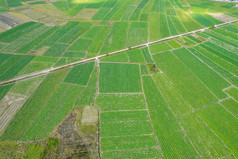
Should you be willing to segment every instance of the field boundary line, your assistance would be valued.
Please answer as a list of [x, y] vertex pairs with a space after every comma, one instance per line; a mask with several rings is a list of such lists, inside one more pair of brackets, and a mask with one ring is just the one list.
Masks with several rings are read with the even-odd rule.
[[132, 137], [145, 136], [154, 136], [154, 134], [142, 134], [138, 135], [130, 135], [116, 136], [105, 136], [100, 138], [113, 138], [116, 137], [114, 138], [128, 137]]
[[230, 152], [230, 155], [231, 153], [233, 157], [236, 158], [237, 158], [231, 149], [224, 143], [223, 139], [220, 138], [220, 136], [218, 136], [214, 130], [206, 123], [200, 115], [196, 113], [198, 117], [199, 118], [200, 118], [203, 123], [212, 131], [210, 132], [214, 132], [213, 133], [223, 144]]
[[105, 111], [101, 111], [101, 113], [115, 112], [124, 112], [137, 111], [147, 111], [147, 109], [132, 109], [134, 110], [130, 109], [132, 110], [128, 109], [126, 110], [111, 110]]
[[166, 103], [168, 107], [168, 108], [174, 116], [176, 120], [176, 121], [178, 124], [182, 132], [184, 132], [184, 136], [183, 139], [187, 138], [189, 142], [192, 146], [194, 150], [201, 159], [202, 157], [200, 153], [199, 153], [197, 149], [194, 145], [189, 136], [188, 136], [186, 131], [182, 125], [180, 121], [176, 115], [168, 102], [164, 96], [164, 95], [161, 91], [158, 85], [152, 76], [152, 79], [154, 83], [156, 86], [156, 87], [160, 93]]
[[[94, 57], [82, 60], [81, 60], [67, 64], [53, 68], [51, 68], [32, 73], [6, 80], [0, 82], [0, 86], [6, 85], [12, 83], [13, 83], [27, 79], [42, 75], [57, 71], [63, 69], [67, 67], [75, 66], [81, 64], [86, 63], [97, 60], [101, 58], [116, 54], [120, 53], [133, 49], [141, 48], [154, 44], [165, 41], [180, 37], [186, 36], [192, 34], [200, 32], [205, 32], [203, 31], [209, 30], [209, 27], [205, 27], [205, 28], [200, 29], [184, 33], [173, 36], [168, 37], [160, 39], [142, 44], [119, 50], [104, 54]], [[219, 24], [213, 26], [216, 28], [233, 23], [238, 22], [238, 19], [232, 21]]]
[[103, 151], [105, 152], [109, 152], [122, 151], [129, 151], [142, 150], [156, 149], [160, 148], [158, 147], [152, 147], [148, 148], [141, 148], [129, 149], [125, 149], [113, 150]]
[[156, 142], [159, 148], [160, 153], [162, 156], [163, 158], [164, 156], [164, 155], [162, 151], [162, 149], [160, 143], [160, 142], [156, 133], [154, 126], [152, 122], [153, 120], [152, 121], [151, 116], [149, 110], [148, 104], [146, 100], [146, 97], [144, 91], [143, 79], [141, 69], [141, 65], [139, 66], [140, 72], [140, 76], [142, 91], [143, 91], [143, 95], [145, 102], [146, 106], [146, 110], [149, 120], [151, 127], [153, 131], [153, 135], [155, 136]]

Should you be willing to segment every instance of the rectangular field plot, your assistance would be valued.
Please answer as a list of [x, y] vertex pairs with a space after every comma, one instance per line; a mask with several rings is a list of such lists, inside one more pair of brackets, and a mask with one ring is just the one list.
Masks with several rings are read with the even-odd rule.
[[44, 46], [51, 46], [60, 39], [73, 28], [77, 25], [78, 25], [78, 22], [70, 22], [66, 24], [62, 27], [59, 27], [58, 29], [45, 39], [40, 42], [34, 49], [37, 50], [41, 49]]
[[1, 65], [0, 70], [0, 75], [5, 72], [10, 68], [13, 66], [14, 66], [15, 62], [16, 64], [17, 62], [18, 61], [24, 56], [20, 55], [15, 55], [11, 57]]
[[146, 63], [153, 63], [153, 61], [151, 55], [150, 55], [148, 47], [143, 47], [145, 48], [141, 48], [143, 54], [146, 61]]
[[27, 44], [20, 48], [15, 52], [19, 53], [23, 53], [25, 54], [27, 53], [37, 45], [44, 39], [46, 38], [58, 29], [56, 26], [54, 27], [53, 27], [50, 29], [49, 29], [39, 36]]
[[197, 114], [191, 113], [193, 114], [186, 115], [181, 118], [181, 123], [184, 128], [186, 133], [190, 139], [192, 141], [191, 142], [198, 152], [201, 157], [205, 158], [222, 158], [223, 156], [227, 156], [227, 158], [232, 158], [234, 157], [232, 153], [227, 147], [220, 139], [212, 130]]
[[128, 33], [127, 38], [126, 46], [129, 47], [145, 43], [147, 42], [148, 34], [148, 27], [146, 22], [133, 22], [132, 24], [131, 22]]
[[199, 23], [204, 26], [207, 27], [215, 24], [209, 20], [204, 16], [202, 14], [194, 13], [189, 15], [193, 16], [191, 17], [194, 19]]
[[68, 46], [68, 45], [56, 43], [57, 44], [55, 44], [44, 53], [44, 56], [57, 57], [61, 56]]
[[170, 36], [170, 32], [168, 24], [167, 17], [165, 14], [160, 14], [159, 20], [160, 38], [170, 37], [168, 36]]
[[238, 157], [237, 142], [237, 134], [238, 130], [237, 123], [238, 125], [237, 118], [236, 118], [219, 104], [215, 104], [198, 111], [197, 113], [202, 119], [217, 135], [226, 145], [236, 157]]
[[109, 8], [105, 7], [104, 9], [104, 7], [100, 9], [92, 18], [92, 20], [103, 20], [103, 19], [110, 10], [112, 8]]
[[76, 84], [83, 85], [87, 85], [89, 79], [95, 64], [94, 62], [89, 62], [91, 63], [87, 63], [76, 66], [72, 68], [72, 69], [65, 79], [64, 82]]
[[97, 87], [98, 75], [98, 67], [94, 67], [94, 69], [90, 78], [87, 86], [83, 92], [79, 97], [75, 105], [76, 106], [88, 106], [92, 105], [96, 94], [97, 89], [96, 85]]
[[167, 17], [168, 25], [171, 35], [173, 36], [178, 34], [176, 29], [170, 17], [168, 15]]
[[[18, 72], [20, 72], [34, 57], [35, 56], [26, 55], [24, 56], [23, 56], [19, 59], [18, 57], [16, 58], [20, 60], [16, 60], [15, 63], [11, 63], [11, 58], [7, 61], [9, 61], [9, 63], [6, 62], [4, 66], [2, 68], [2, 65], [0, 70], [3, 69], [4, 71], [4, 68], [9, 68], [5, 70], [5, 72], [3, 71], [2, 75], [0, 72], [0, 80], [4, 80], [12, 78], [16, 76]], [[12, 58], [15, 58], [14, 55]]]
[[[86, 32], [88, 33], [92, 33], [90, 34], [94, 35], [91, 39], [93, 40], [88, 49], [88, 54], [87, 58], [88, 57], [96, 56], [99, 52], [106, 37], [110, 31], [112, 27], [110, 26], [95, 26], [95, 28], [91, 29], [89, 32]], [[86, 38], [90, 38], [90, 36], [85, 36]], [[92, 32], [90, 32], [91, 31], [92, 29]]]
[[181, 22], [182, 22], [185, 27], [187, 31], [191, 31], [196, 30], [204, 27], [198, 23], [193, 19], [192, 18], [190, 15], [185, 12], [181, 10], [176, 10], [177, 14], [178, 15]]
[[187, 50], [184, 48], [173, 51], [173, 53], [192, 71], [210, 90], [220, 99], [226, 98], [227, 96], [222, 90], [225, 88], [229, 87], [230, 85], [225, 79], [220, 76], [213, 70], [208, 67], [198, 59], [194, 56]]
[[86, 39], [80, 39], [82, 38], [79, 39], [72, 44], [67, 50], [68, 51], [79, 51], [77, 52], [83, 51], [87, 51], [87, 50], [92, 42], [92, 40]]
[[27, 80], [21, 81], [16, 83], [9, 92], [9, 93], [14, 95], [29, 96], [34, 90], [38, 85], [39, 84], [40, 84], [44, 76], [41, 76], [33, 78]]
[[[223, 66], [222, 68], [222, 64], [226, 64], [224, 62], [220, 61], [221, 62], [222, 62], [219, 66], [218, 62], [219, 64], [219, 58], [215, 57], [214, 59], [210, 57], [210, 60], [208, 57], [210, 56], [205, 54], [209, 52], [203, 49], [200, 48], [202, 47], [196, 47], [197, 50], [193, 49], [194, 48], [189, 48], [189, 50], [193, 53], [199, 58], [205, 62], [206, 64], [212, 68], [219, 74], [225, 78], [230, 82], [235, 85], [238, 85], [238, 78], [228, 71], [227, 71], [228, 69], [224, 69], [225, 67]], [[229, 66], [227, 67], [229, 68]], [[198, 50], [200, 51], [197, 51]]]
[[181, 96], [195, 109], [201, 108], [205, 105], [214, 103], [215, 102], [219, 100], [206, 88], [206, 87], [194, 74], [194, 73], [190, 71], [186, 65], [185, 65], [171, 53], [169, 52], [165, 52], [167, 53], [158, 54], [154, 55], [153, 58], [158, 66], [168, 77], [174, 85], [174, 86]]
[[[173, 156], [179, 156], [182, 158], [194, 158], [198, 157], [198, 155], [189, 140], [189, 139], [173, 113], [169, 106], [164, 99], [161, 93], [157, 87], [153, 80], [150, 76], [145, 76], [141, 79], [143, 79], [143, 84], [146, 101], [148, 105], [149, 112], [156, 135], [157, 135], [164, 158], [173, 158]], [[186, 149], [183, 148], [186, 147]]]
[[102, 148], [101, 146], [102, 151], [113, 151], [118, 150], [135, 149], [142, 149], [150, 147], [156, 147], [158, 146], [156, 140], [155, 136], [153, 135], [144, 135], [142, 136], [135, 136], [111, 137], [105, 137], [101, 138], [101, 142]]
[[236, 87], [232, 87], [230, 88], [225, 90], [226, 93], [228, 94], [237, 101], [238, 101], [238, 88]]
[[116, 22], [113, 26], [113, 27], [111, 31], [105, 40], [104, 44], [101, 50], [101, 54], [110, 52], [122, 49], [124, 49], [126, 44], [127, 33], [129, 26], [127, 22]]
[[191, 113], [193, 110], [191, 106], [186, 102], [173, 85], [169, 79], [164, 73], [159, 73], [161, 74], [153, 74], [153, 76], [152, 76], [154, 80], [164, 97], [164, 98], [170, 106], [171, 107], [173, 111], [176, 116], [181, 116], [185, 114]]
[[65, 52], [62, 57], [66, 57], [75, 58], [79, 58], [77, 57], [81, 58], [84, 58], [86, 56], [86, 52]]
[[12, 88], [14, 84], [8, 84], [10, 85], [0, 86], [0, 100], [4, 97], [7, 92]]
[[120, 54], [112, 55], [111, 55], [107, 57], [101, 58], [100, 61], [104, 61], [115, 62], [129, 62], [129, 58], [127, 54], [128, 53], [118, 53]]
[[143, 94], [99, 94], [96, 101], [96, 105], [99, 107], [101, 111], [119, 110], [131, 110], [142, 109], [146, 109], [146, 105], [145, 100]]
[[205, 45], [201, 44], [201, 45], [194, 47], [195, 49], [208, 58], [216, 63], [220, 66], [222, 67], [231, 73], [235, 75], [238, 75], [238, 66], [232, 63], [236, 63], [237, 62], [233, 59], [229, 58], [228, 57], [223, 55], [219, 52]]
[[150, 13], [149, 18], [149, 41], [158, 40], [160, 38], [159, 27], [159, 14], [157, 13]]
[[152, 158], [163, 158], [161, 152], [160, 154], [160, 150], [157, 148], [148, 148], [144, 149], [140, 149], [130, 150], [114, 151], [111, 151], [103, 152], [102, 156], [105, 158], [112, 158], [116, 159], [129, 158], [139, 159]]
[[152, 130], [147, 111], [121, 111], [119, 112], [105, 112], [101, 113], [100, 118], [101, 116], [101, 137], [106, 137], [121, 136], [136, 135], [140, 135], [151, 134]]
[[237, 108], [238, 102], [231, 98], [228, 99], [224, 100], [219, 103], [223, 106], [224, 106], [224, 108], [228, 110], [231, 114], [237, 118], [238, 118], [238, 106]]
[[230, 31], [225, 29], [222, 27], [220, 28], [216, 28], [214, 31], [223, 35], [229, 37], [233, 39], [238, 40], [238, 38], [236, 34], [236, 33]]
[[23, 30], [28, 28], [29, 27], [36, 24], [36, 22], [28, 22], [17, 26], [14, 28], [4, 32], [0, 34], [0, 41], [3, 42], [3, 39], [9, 37], [13, 35], [17, 32], [19, 31], [19, 32]]
[[4, 54], [0, 53], [0, 66], [12, 56], [12, 54]]
[[139, 63], [145, 63], [145, 59], [142, 53], [142, 50], [140, 49], [136, 49], [128, 51], [127, 50], [127, 54], [129, 58], [129, 62], [131, 62], [134, 63], [132, 62]]
[[49, 68], [53, 65], [53, 63], [43, 62], [38, 62], [32, 61], [28, 63], [17, 75], [18, 76], [31, 73], [43, 70]]
[[232, 64], [237, 66], [238, 68], [238, 58], [237, 54], [236, 54], [225, 49], [219, 46], [208, 41], [204, 43], [207, 45], [201, 45], [201, 46], [210, 51], [221, 58], [231, 63]]
[[78, 23], [75, 27], [71, 27], [73, 28], [68, 31], [70, 32], [68, 32], [58, 40], [58, 42], [63, 43], [70, 44], [74, 41], [80, 36], [86, 32], [91, 28], [93, 24], [92, 23], [84, 22], [80, 22], [82, 23]]
[[186, 32], [186, 30], [178, 17], [179, 16], [171, 16], [170, 18], [173, 24], [173, 25], [175, 28], [177, 32], [178, 33], [182, 33]]
[[170, 50], [173, 48], [166, 42], [159, 42], [161, 43], [154, 44], [149, 46], [150, 51], [152, 54], [161, 52]]
[[141, 92], [141, 85], [140, 74], [139, 65], [133, 64], [128, 64], [108, 63], [100, 63], [100, 68], [99, 87], [99, 91], [102, 93], [117, 93], [136, 92]]

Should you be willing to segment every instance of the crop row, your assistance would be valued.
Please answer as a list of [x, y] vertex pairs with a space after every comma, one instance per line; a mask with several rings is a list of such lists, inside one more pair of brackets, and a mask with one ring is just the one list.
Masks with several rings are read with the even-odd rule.
[[39, 113], [35, 119], [34, 119], [21, 138], [21, 140], [26, 140], [41, 139], [47, 137], [52, 130], [61, 122], [70, 111], [73, 107], [73, 105], [80, 93], [83, 89], [82, 87], [73, 85], [61, 84], [59, 88], [57, 89], [43, 108]]
[[36, 116], [41, 108], [43, 108], [43, 107], [45, 103], [54, 91], [60, 84], [60, 83], [65, 77], [68, 72], [68, 70], [62, 70], [48, 75], [35, 91], [18, 112], [9, 125], [1, 137], [3, 139], [11, 139], [15, 140], [19, 139], [24, 132], [25, 130]]
[[119, 93], [128, 92], [141, 92], [141, 82], [140, 77], [139, 66], [135, 64], [127, 64], [107, 63], [100, 63], [100, 68], [99, 87], [99, 91], [102, 93], [111, 93], [115, 92]]
[[95, 62], [89, 62], [91, 63], [87, 63], [76, 66], [72, 68], [72, 69], [67, 76], [64, 81], [64, 82], [76, 84], [83, 85], [87, 85], [88, 82], [91, 74], [94, 67]]
[[174, 54], [200, 79], [203, 83], [208, 88], [220, 99], [227, 97], [225, 93], [222, 90], [225, 88], [229, 87], [230, 85], [225, 79], [218, 75], [218, 74], [208, 67], [198, 59], [194, 56], [187, 50], [184, 48], [183, 48], [173, 51]]
[[97, 89], [98, 73], [98, 68], [96, 67], [94, 67], [94, 71], [93, 69], [92, 74], [88, 82], [88, 84], [84, 91], [83, 92], [79, 97], [75, 105], [78, 106], [86, 106], [84, 105], [88, 106], [92, 105], [96, 94]]
[[101, 111], [120, 110], [131, 110], [142, 109], [146, 109], [146, 105], [145, 103], [144, 96], [141, 94], [99, 94], [96, 101], [96, 105], [100, 108]]
[[158, 54], [154, 55], [153, 58], [155, 62], [158, 66], [169, 78], [174, 84], [174, 86], [183, 97], [183, 98], [187, 100], [191, 106], [195, 109], [201, 108], [202, 106], [213, 103], [213, 102], [217, 101], [216, 97], [211, 93], [201, 81], [195, 75], [195, 74], [190, 71], [187, 66], [182, 63], [175, 55], [170, 52], [164, 52], [166, 53]]
[[[203, 49], [202, 50], [200, 46], [199, 48], [196, 48], [198, 51], [195, 50], [191, 48], [192, 49], [188, 49], [192, 52], [198, 57], [202, 60], [209, 66], [212, 68], [218, 73], [225, 78], [230, 82], [235, 85], [237, 85], [238, 83], [238, 78], [236, 77], [228, 71], [222, 67], [225, 67], [221, 65], [221, 66], [218, 64], [216, 60], [220, 60], [219, 59], [215, 57], [215, 59], [210, 58], [209, 55], [206, 55], [206, 53], [207, 51]], [[209, 56], [207, 57], [205, 56]]]

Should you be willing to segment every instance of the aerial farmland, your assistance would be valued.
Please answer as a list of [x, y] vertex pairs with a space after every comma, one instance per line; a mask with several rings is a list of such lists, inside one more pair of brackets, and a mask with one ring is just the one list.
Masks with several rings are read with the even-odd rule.
[[66, 159], [70, 158], [89, 159], [219, 159], [238, 159], [238, 153], [238, 1], [227, 0], [96, 0], [0, 0], [0, 159]]

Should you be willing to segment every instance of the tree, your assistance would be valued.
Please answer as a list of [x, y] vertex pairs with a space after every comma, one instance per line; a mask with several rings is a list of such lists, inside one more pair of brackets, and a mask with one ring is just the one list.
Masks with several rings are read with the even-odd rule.
[[212, 29], [216, 28], [212, 25], [208, 27], [210, 28], [208, 29]]

